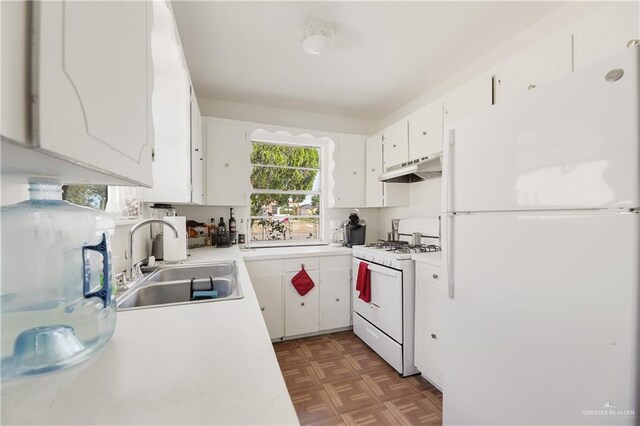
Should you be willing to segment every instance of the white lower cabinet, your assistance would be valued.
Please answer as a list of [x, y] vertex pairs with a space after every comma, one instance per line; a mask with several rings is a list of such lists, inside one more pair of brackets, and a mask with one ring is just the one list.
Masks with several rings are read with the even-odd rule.
[[274, 275], [272, 276], [256, 277], [251, 280], [258, 299], [261, 311], [267, 327], [271, 339], [277, 339], [284, 336], [283, 298], [282, 285], [282, 275]]
[[291, 336], [316, 332], [320, 330], [319, 317], [320, 298], [319, 297], [319, 271], [306, 271], [316, 285], [307, 293], [303, 297], [299, 294], [290, 281], [298, 273], [287, 273], [285, 276], [285, 336]]
[[[351, 323], [351, 289], [350, 254], [349, 255], [331, 256], [266, 260], [245, 260], [248, 271], [271, 339], [275, 339], [315, 333], [326, 330], [349, 327]], [[316, 286], [302, 297], [292, 285], [291, 280], [298, 272], [302, 264]]]
[[338, 328], [349, 327], [351, 324], [351, 314], [352, 310], [351, 299], [351, 256], [328, 256], [321, 258], [320, 267], [321, 324], [320, 326], [322, 330], [329, 330]]
[[414, 360], [416, 366], [423, 376], [443, 390], [442, 347], [442, 337], [441, 333], [444, 310], [444, 304], [446, 300], [446, 288], [442, 282], [441, 269], [437, 267], [418, 263], [416, 269], [415, 349]]

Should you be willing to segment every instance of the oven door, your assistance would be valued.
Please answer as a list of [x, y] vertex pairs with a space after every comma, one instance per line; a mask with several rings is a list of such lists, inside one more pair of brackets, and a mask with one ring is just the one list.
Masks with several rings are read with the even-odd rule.
[[[400, 344], [403, 344], [403, 306], [402, 302], [403, 292], [403, 275], [401, 271], [371, 263], [357, 258], [353, 258], [353, 281], [352, 286], [354, 311], [369, 322]], [[367, 303], [359, 298], [359, 292], [355, 289], [358, 276], [359, 264], [365, 262], [370, 270], [371, 286], [371, 302]]]

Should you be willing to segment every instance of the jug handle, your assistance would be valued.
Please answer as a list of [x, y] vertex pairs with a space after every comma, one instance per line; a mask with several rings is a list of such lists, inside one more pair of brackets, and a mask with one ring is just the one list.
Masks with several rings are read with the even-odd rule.
[[[83, 283], [84, 297], [86, 298], [97, 297], [102, 298], [105, 309], [109, 303], [111, 295], [111, 279], [109, 265], [109, 254], [108, 245], [106, 237], [106, 234], [103, 234], [101, 242], [96, 245], [87, 245], [82, 247], [83, 255]], [[103, 285], [97, 292], [90, 292], [90, 277], [86, 270], [86, 259], [85, 255], [86, 251], [96, 251], [102, 255], [103, 269]]]

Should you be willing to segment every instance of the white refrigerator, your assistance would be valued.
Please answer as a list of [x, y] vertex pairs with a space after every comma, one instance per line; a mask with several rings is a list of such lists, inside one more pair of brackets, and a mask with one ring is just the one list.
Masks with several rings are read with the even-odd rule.
[[639, 48], [634, 48], [453, 124], [447, 130], [444, 153], [442, 236], [443, 260], [450, 297], [446, 302], [443, 347], [444, 386], [443, 423], [464, 425], [537, 424], [636, 424], [638, 420], [638, 323], [640, 239], [639, 128], [640, 113]]

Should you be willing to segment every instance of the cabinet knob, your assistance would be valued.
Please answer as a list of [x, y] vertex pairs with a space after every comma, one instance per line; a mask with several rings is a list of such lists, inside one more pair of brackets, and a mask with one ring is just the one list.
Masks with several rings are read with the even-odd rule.
[[395, 144], [393, 144], [392, 147], [395, 148], [398, 146]]
[[338, 298], [336, 298], [336, 302], [339, 302], [341, 300]]
[[357, 171], [355, 171], [354, 170], [353, 175], [357, 175]]
[[195, 152], [199, 152], [199, 148], [195, 148]]
[[626, 45], [627, 47], [628, 48], [629, 48], [640, 45], [640, 40], [638, 39], [632, 39], [628, 41]]
[[437, 335], [432, 333], [431, 336], [432, 339], [437, 339]]
[[261, 311], [265, 311], [265, 307], [261, 307]]
[[437, 274], [433, 274], [432, 276], [434, 279], [438, 279], [439, 276]]
[[303, 302], [301, 302], [301, 306], [304, 306], [306, 304]]
[[200, 158], [200, 161], [203, 161], [203, 158]]
[[531, 90], [536, 88], [537, 86], [534, 84], [530, 84], [527, 89], [527, 90]]
[[424, 131], [423, 130], [422, 135], [427, 135], [427, 133], [428, 132]]
[[373, 172], [375, 172], [376, 171], [374, 167], [373, 169], [370, 170]]
[[225, 163], [224, 166], [225, 167], [229, 167], [229, 163]]

